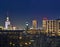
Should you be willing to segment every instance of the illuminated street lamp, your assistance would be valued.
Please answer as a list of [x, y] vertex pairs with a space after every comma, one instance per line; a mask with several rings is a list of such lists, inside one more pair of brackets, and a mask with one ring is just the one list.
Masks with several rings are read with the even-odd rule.
[[28, 45], [27, 41], [26, 43], [25, 41], [25, 45]]
[[31, 44], [31, 42], [28, 43]]
[[13, 42], [10, 42], [10, 46], [12, 43]]
[[22, 39], [21, 35], [19, 38], [20, 39]]
[[15, 44], [12, 45], [15, 46]]

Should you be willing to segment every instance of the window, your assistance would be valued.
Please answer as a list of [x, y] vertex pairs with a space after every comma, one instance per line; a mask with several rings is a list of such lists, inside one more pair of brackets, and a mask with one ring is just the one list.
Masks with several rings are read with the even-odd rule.
[[59, 30], [60, 28], [60, 21], [59, 23]]

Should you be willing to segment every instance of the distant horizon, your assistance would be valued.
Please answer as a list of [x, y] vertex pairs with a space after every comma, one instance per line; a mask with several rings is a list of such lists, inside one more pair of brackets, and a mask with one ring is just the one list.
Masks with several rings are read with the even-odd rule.
[[[57, 20], [57, 18], [55, 19], [50, 19], [46, 17], [43, 17], [42, 19], [43, 21], [43, 18], [47, 18], [47, 20]], [[31, 26], [29, 25], [31, 29], [32, 25], [32, 21], [35, 20], [36, 20], [38, 19], [34, 19], [31, 21], [30, 22], [31, 22]], [[22, 28], [21, 28], [18, 24], [17, 28], [24, 29], [26, 28]], [[9, 19], [11, 23], [12, 23], [11, 20], [10, 16]], [[41, 24], [41, 25], [37, 27], [41, 27], [43, 25]], [[5, 18], [5, 19], [4, 23], [6, 20], [6, 19], [8, 16]], [[12, 24], [10, 25], [15, 26], [17, 25], [12, 25], [15, 23]], [[26, 21], [25, 23], [25, 27], [26, 27]], [[38, 25], [38, 20], [37, 22]], [[2, 26], [4, 27], [3, 24]], [[29, 24], [30, 24], [29, 22], [28, 25]], [[59, 18], [58, 17], [58, 19], [59, 19]], [[28, 22], [28, 21], [27, 20], [27, 22]], [[42, 20], [41, 22], [42, 23]], [[1, 26], [1, 25], [0, 24], [0, 26]], [[18, 28], [18, 26], [19, 26], [19, 27]]]
[[10, 17], [11, 24], [13, 24], [13, 25], [18, 27], [25, 28], [25, 22], [29, 21], [27, 22], [29, 22], [29, 26], [33, 26], [32, 25], [31, 21], [34, 19], [37, 19], [38, 23], [39, 28], [40, 27], [42, 22], [42, 18], [45, 17], [47, 17], [49, 19], [59, 19], [60, 17], [60, 1], [54, 0], [1, 0], [0, 3], [0, 7], [1, 5], [0, 10], [0, 25], [3, 25], [4, 27], [4, 22], [7, 16], [7, 11], [8, 13], [8, 17]]

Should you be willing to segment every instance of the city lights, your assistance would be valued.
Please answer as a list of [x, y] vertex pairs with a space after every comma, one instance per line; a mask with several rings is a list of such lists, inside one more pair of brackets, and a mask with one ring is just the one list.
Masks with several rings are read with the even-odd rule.
[[31, 44], [31, 42], [28, 43]]
[[0, 0], [0, 47], [60, 47], [60, 0]]
[[28, 45], [28, 43], [25, 43], [25, 45]]
[[20, 39], [22, 39], [21, 35], [19, 38]]
[[[25, 31], [25, 34], [26, 32], [31, 34], [36, 34], [36, 33], [39, 33], [42, 32], [42, 33], [45, 33], [47, 35], [49, 34], [51, 36], [52, 35], [52, 36], [56, 36], [57, 35], [60, 36], [60, 20], [57, 19], [57, 20], [49, 20], [48, 18], [43, 18], [43, 20], [42, 20], [42, 26], [40, 28], [37, 26], [38, 24], [37, 24], [38, 23], [37, 20], [32, 20], [31, 24], [32, 23], [32, 26], [31, 27], [29, 27], [29, 23], [27, 21], [25, 25], [26, 26], [25, 29], [22, 29], [22, 30], [27, 30]], [[21, 30], [16, 28], [18, 28], [12, 25], [11, 22], [9, 19], [11, 18], [7, 17], [5, 22], [5, 27], [2, 26], [0, 26], [0, 30]], [[21, 28], [21, 27], [20, 27]], [[49, 33], [50, 33], [50, 34]], [[21, 38], [20, 38], [21, 39]]]
[[12, 45], [15, 46], [15, 44]]
[[12, 43], [13, 42], [10, 42], [10, 46]]

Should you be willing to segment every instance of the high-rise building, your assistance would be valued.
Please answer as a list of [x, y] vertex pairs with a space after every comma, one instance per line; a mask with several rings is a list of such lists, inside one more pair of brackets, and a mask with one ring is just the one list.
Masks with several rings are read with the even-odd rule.
[[60, 27], [59, 25], [60, 21], [59, 23], [60, 19], [59, 21], [57, 20], [53, 20], [43, 19], [43, 23], [41, 24], [43, 24], [43, 28], [44, 32], [48, 34], [49, 35], [55, 36], [56, 35], [60, 35], [59, 31], [60, 31], [59, 27]]
[[47, 32], [47, 21], [48, 19], [47, 18], [43, 18], [43, 19], [42, 23], [43, 21], [42, 25], [44, 32]]
[[57, 32], [56, 32], [60, 37], [60, 19], [58, 19], [56, 20], [57, 26]]
[[9, 17], [7, 17], [5, 23], [5, 28], [7, 31], [10, 25]]
[[29, 27], [29, 25], [27, 21], [26, 23], [26, 33], [28, 31]]
[[37, 20], [33, 20], [32, 23], [33, 29], [36, 29], [37, 27]]
[[47, 23], [47, 31], [49, 35], [55, 36], [57, 31], [57, 27], [56, 20], [48, 20]]

